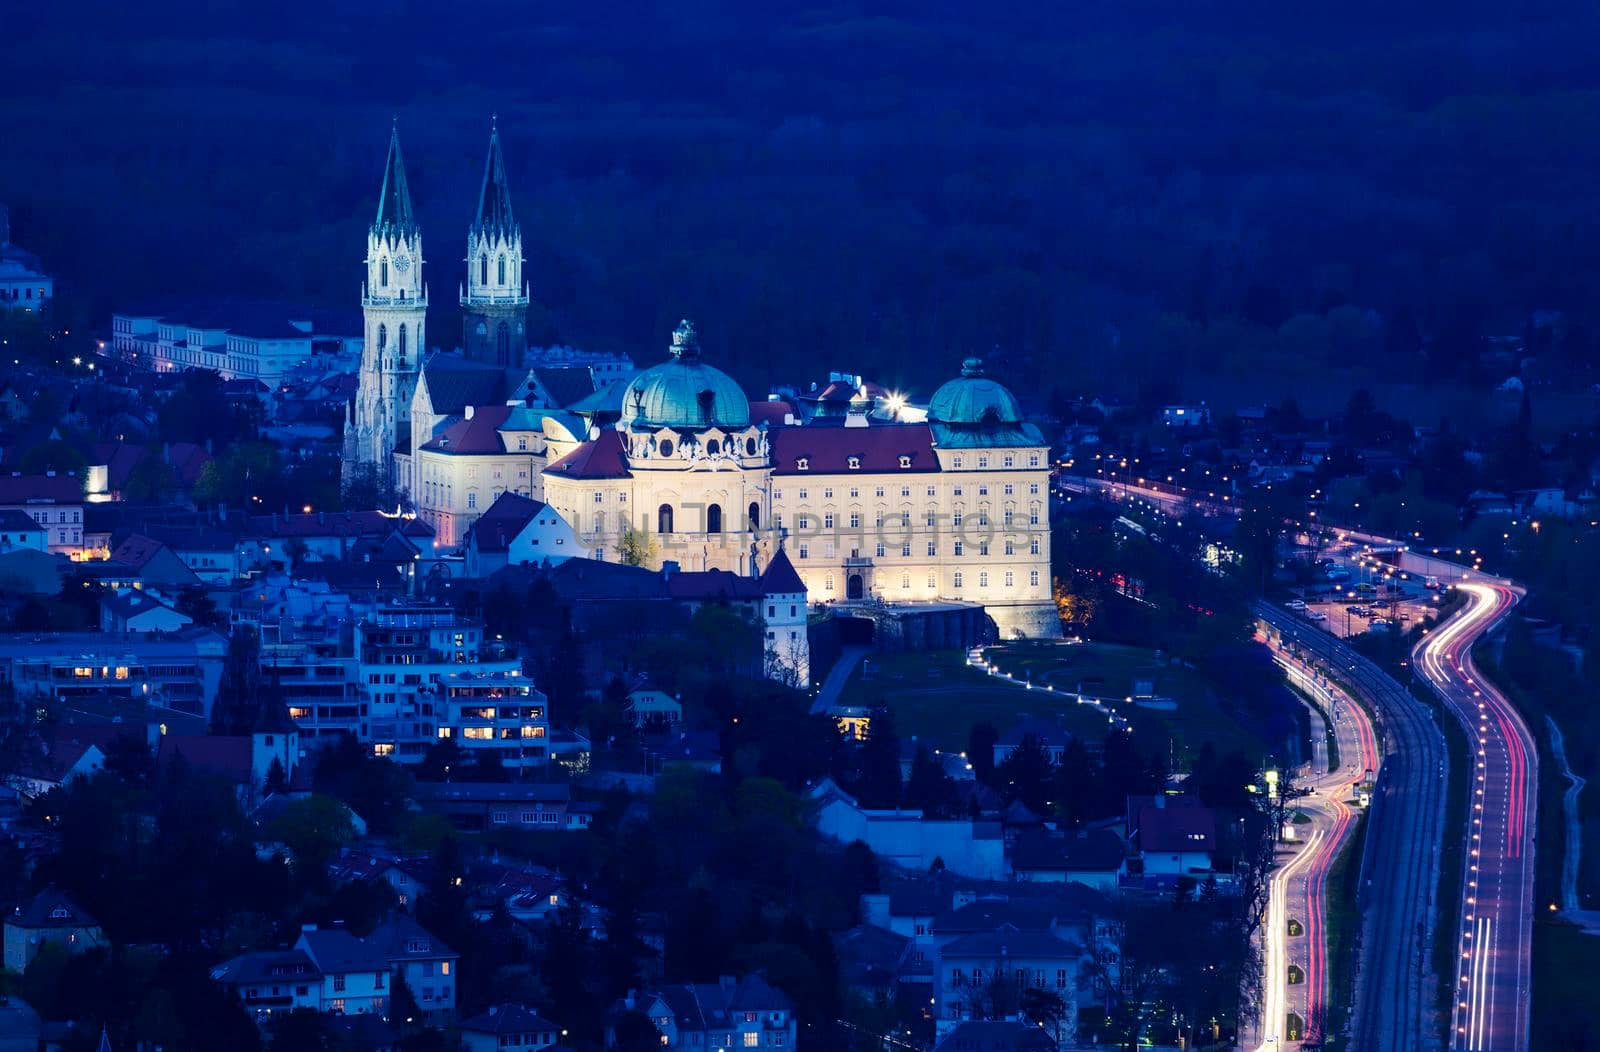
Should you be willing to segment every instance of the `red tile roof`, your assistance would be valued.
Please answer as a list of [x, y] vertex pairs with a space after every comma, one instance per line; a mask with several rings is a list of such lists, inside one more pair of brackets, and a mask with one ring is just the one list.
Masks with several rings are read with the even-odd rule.
[[516, 493], [507, 491], [500, 494], [489, 508], [468, 528], [478, 552], [499, 552], [508, 550], [509, 544], [546, 505]]
[[72, 475], [47, 476], [43, 475], [13, 475], [0, 477], [0, 505], [12, 505], [30, 503], [83, 503], [83, 479]]
[[[911, 424], [887, 424], [864, 427], [809, 426], [777, 428], [770, 432], [774, 475], [849, 473], [912, 473], [938, 471], [931, 429], [925, 423]], [[851, 469], [848, 461], [851, 456], [859, 458], [859, 468]], [[908, 467], [900, 467], [900, 456], [909, 456]], [[809, 466], [803, 471], [796, 466], [804, 458]]]
[[598, 479], [603, 478], [625, 478], [630, 476], [620, 433], [613, 429], [608, 428], [600, 431], [596, 438], [583, 443], [570, 453], [548, 466], [545, 471], [572, 478]]
[[112, 552], [110, 558], [114, 561], [124, 563], [137, 569], [141, 569], [165, 547], [161, 542], [141, 534], [132, 534], [122, 541]]
[[1215, 846], [1216, 823], [1215, 814], [1211, 809], [1201, 806], [1173, 806], [1169, 804], [1166, 808], [1147, 804], [1140, 809], [1138, 819], [1138, 842], [1142, 852], [1173, 853], [1191, 851], [1212, 851]]
[[792, 405], [786, 401], [776, 400], [767, 401], [750, 402], [750, 417], [752, 425], [758, 425], [766, 423], [772, 426], [780, 426], [784, 424], [786, 416], [795, 413]]
[[477, 454], [498, 454], [506, 451], [498, 430], [505, 422], [512, 407], [503, 404], [471, 407], [472, 415], [451, 425], [422, 445], [422, 449], [460, 455]]

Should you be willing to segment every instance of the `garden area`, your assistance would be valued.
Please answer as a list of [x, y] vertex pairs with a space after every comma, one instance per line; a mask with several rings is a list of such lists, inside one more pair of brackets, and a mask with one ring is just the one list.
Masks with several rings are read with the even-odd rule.
[[[1088, 743], [1098, 743], [1123, 720], [1141, 740], [1171, 739], [1173, 760], [1183, 769], [1207, 740], [1220, 752], [1239, 749], [1256, 758], [1268, 751], [1264, 738], [1228, 712], [1221, 698], [1195, 670], [1168, 661], [1154, 650], [1114, 644], [1034, 641], [990, 645], [981, 651], [991, 670], [971, 663], [963, 651], [913, 652], [869, 655], [854, 673], [839, 699], [843, 705], [891, 708], [901, 738], [917, 737], [942, 750], [964, 750], [972, 724], [988, 721], [1002, 733], [1023, 716], [1059, 720], [1062, 727]], [[1079, 702], [1080, 695], [1097, 703]]]

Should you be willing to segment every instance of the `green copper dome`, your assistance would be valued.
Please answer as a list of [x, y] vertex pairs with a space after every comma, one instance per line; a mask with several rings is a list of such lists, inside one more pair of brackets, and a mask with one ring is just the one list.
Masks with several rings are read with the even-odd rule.
[[750, 426], [749, 404], [744, 391], [731, 377], [701, 360], [697, 335], [691, 322], [684, 320], [675, 331], [672, 340], [672, 360], [642, 371], [629, 383], [622, 396], [622, 418], [628, 425], [653, 428], [698, 429], [710, 427], [741, 428]]
[[963, 364], [962, 376], [943, 385], [935, 392], [928, 406], [928, 418], [930, 422], [959, 425], [1016, 425], [1022, 421], [1022, 414], [1016, 399], [1006, 387], [983, 376], [981, 359], [968, 357]]

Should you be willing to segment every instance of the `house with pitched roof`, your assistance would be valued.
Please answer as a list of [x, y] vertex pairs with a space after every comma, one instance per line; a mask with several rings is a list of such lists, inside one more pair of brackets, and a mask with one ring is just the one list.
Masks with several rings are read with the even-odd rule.
[[50, 552], [75, 556], [81, 553], [83, 546], [83, 528], [84, 480], [73, 474], [60, 474], [50, 472], [44, 475], [19, 475], [0, 476], [0, 511], [21, 511], [47, 532], [46, 541]]
[[43, 552], [48, 549], [48, 530], [22, 511], [14, 509], [0, 510], [0, 553], [25, 550]]
[[[401, 954], [392, 962], [389, 956], [390, 939], [360, 939], [342, 928], [322, 929], [308, 923], [291, 949], [246, 953], [217, 965], [211, 972], [212, 980], [234, 995], [259, 1022], [266, 1022], [274, 1015], [304, 1008], [342, 1015], [386, 1015], [397, 961], [403, 968], [411, 955], [403, 948], [408, 936], [401, 935]], [[453, 978], [450, 995], [454, 1004]]]
[[101, 602], [101, 631], [108, 633], [163, 633], [177, 631], [191, 624], [193, 620], [147, 591], [136, 589], [121, 589], [103, 598]]
[[1052, 992], [1072, 1006], [1078, 994], [1078, 977], [1083, 955], [1082, 948], [1049, 931], [1025, 931], [1007, 923], [993, 930], [963, 936], [942, 945], [935, 977], [936, 1029], [943, 1034], [955, 1029], [960, 1021], [987, 1018], [1020, 1019], [1020, 991], [1028, 987]]
[[606, 1021], [606, 1045], [615, 1043], [615, 1020], [627, 1011], [642, 1011], [660, 1031], [662, 1047], [707, 1049], [794, 1048], [797, 1030], [794, 1004], [787, 994], [770, 985], [761, 971], [739, 978], [724, 976], [716, 983], [673, 984], [648, 993], [632, 992], [613, 1004]]
[[1154, 794], [1128, 797], [1125, 820], [1127, 839], [1136, 854], [1137, 868], [1147, 882], [1169, 883], [1184, 875], [1200, 879], [1212, 875], [1217, 844], [1217, 813], [1196, 798], [1185, 795]]
[[465, 537], [466, 575], [475, 578], [486, 577], [508, 565], [555, 563], [577, 557], [586, 557], [588, 552], [569, 525], [557, 511], [542, 502], [508, 490], [496, 496], [492, 505], [467, 527]]
[[160, 541], [139, 532], [128, 536], [115, 546], [111, 553], [111, 562], [132, 568], [141, 586], [154, 586], [172, 588], [199, 587], [202, 581], [177, 554]]
[[432, 935], [406, 913], [398, 913], [383, 923], [362, 941], [381, 954], [396, 977], [404, 977], [428, 1025], [443, 1025], [454, 1019], [458, 1002], [456, 994], [459, 955], [441, 940]]
[[1108, 893], [1116, 891], [1124, 868], [1127, 850], [1122, 838], [1111, 829], [1078, 830], [1073, 833], [1051, 833], [1040, 830], [1020, 835], [1010, 848], [1010, 862], [1013, 880], [1029, 882], [1079, 883]]
[[53, 943], [63, 946], [69, 953], [79, 953], [91, 948], [105, 945], [105, 936], [97, 921], [67, 895], [52, 886], [45, 889], [23, 904], [17, 907], [4, 920], [4, 967], [9, 971], [22, 974], [43, 946]]
[[460, 1023], [458, 1029], [465, 1052], [542, 1052], [555, 1047], [561, 1038], [559, 1027], [522, 1004], [499, 1004], [490, 1006], [487, 1010]]

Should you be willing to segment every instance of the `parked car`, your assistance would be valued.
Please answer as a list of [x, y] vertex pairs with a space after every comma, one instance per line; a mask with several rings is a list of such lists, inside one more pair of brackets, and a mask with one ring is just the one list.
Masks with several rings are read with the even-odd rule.
[[1304, 600], [1298, 599], [1292, 599], [1285, 603], [1286, 608], [1292, 610], [1302, 610], [1306, 609], [1306, 604]]
[[1323, 622], [1327, 620], [1327, 616], [1324, 612], [1316, 610], [1308, 610], [1306, 616], [1311, 620], [1315, 622]]

